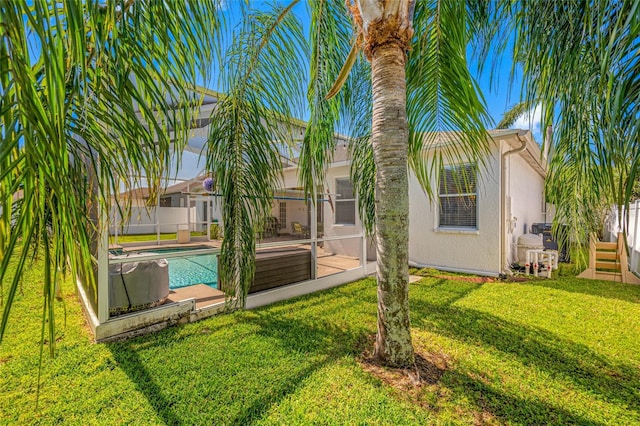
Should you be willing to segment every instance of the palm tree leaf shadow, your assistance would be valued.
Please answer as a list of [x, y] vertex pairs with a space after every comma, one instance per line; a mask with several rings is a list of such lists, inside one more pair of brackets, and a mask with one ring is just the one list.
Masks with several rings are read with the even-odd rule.
[[343, 356], [361, 352], [363, 347], [368, 341], [367, 336], [371, 333], [368, 329], [355, 330], [350, 328], [346, 329], [335, 325], [328, 321], [317, 321], [317, 318], [312, 318], [308, 321], [292, 319], [269, 312], [263, 312], [251, 318], [252, 322], [260, 327], [258, 333], [270, 339], [275, 339], [284, 347], [291, 351], [308, 354], [307, 359], [316, 359], [294, 377], [287, 381], [287, 384], [273, 393], [265, 394], [236, 416], [230, 423], [235, 424], [247, 424], [260, 418], [271, 406], [276, 405], [305, 384], [305, 379], [311, 376], [317, 371], [343, 357]]
[[153, 375], [145, 366], [137, 352], [131, 345], [126, 342], [123, 344], [108, 344], [115, 361], [123, 369], [139, 391], [143, 394], [158, 416], [162, 418], [165, 424], [172, 425], [182, 424], [179, 414], [174, 411], [170, 402], [165, 396], [163, 390], [157, 383]]
[[[275, 305], [269, 308], [240, 313], [226, 320], [238, 326], [232, 338], [240, 341], [253, 335], [273, 348], [272, 353], [293, 354], [292, 359], [283, 363], [303, 361], [286, 373], [287, 377], [254, 393], [240, 404], [229, 408], [218, 422], [228, 424], [247, 424], [262, 418], [269, 410], [304, 386], [305, 381], [319, 370], [341, 358], [361, 355], [371, 342], [370, 337], [375, 330], [375, 316], [369, 312], [376, 305], [374, 300], [362, 301], [374, 295], [374, 287], [357, 286], [337, 289], [307, 297], [299, 302], [308, 307], [292, 310], [288, 304]], [[488, 314], [455, 306], [455, 302], [481, 288], [482, 284], [441, 280], [414, 282], [415, 287], [427, 286], [427, 290], [415, 288], [410, 298], [413, 325], [461, 341], [493, 348], [514, 357], [523, 364], [534, 366], [578, 387], [600, 395], [606, 400], [619, 401], [627, 406], [631, 415], [640, 414], [639, 393], [633, 386], [640, 378], [635, 366], [613, 363], [582, 345], [567, 341], [547, 331], [512, 323]], [[110, 345], [115, 358], [166, 424], [186, 423], [193, 413], [182, 413], [188, 395], [164, 390], [161, 380], [138, 354], [141, 349], [150, 349], [155, 346], [201, 344], [196, 337], [209, 328], [200, 323], [196, 326], [166, 329], [156, 335]], [[591, 420], [546, 402], [509, 394], [483, 380], [481, 373], [463, 369], [446, 369], [442, 381], [468, 396], [480, 414], [487, 413], [507, 421], [531, 423], [543, 418], [547, 422], [589, 424]], [[252, 355], [235, 353], [240, 346], [232, 344], [207, 358], [203, 371], [223, 370], [226, 366], [220, 355], [224, 352], [227, 360]], [[270, 369], [270, 360], [265, 360], [252, 374], [264, 375], [267, 382], [274, 373]], [[228, 391], [215, 382], [203, 379], [207, 394], [223, 393]], [[344, 315], [348, 307], [357, 311], [355, 319], [371, 317], [371, 321], [356, 321]], [[211, 337], [216, 342], [223, 337], [213, 331]], [[232, 392], [243, 392], [243, 384], [239, 383]], [[196, 395], [196, 399], [210, 400], [209, 395]], [[201, 416], [206, 418], [208, 408], [203, 405]], [[211, 408], [209, 414], [223, 415]], [[218, 332], [225, 333], [224, 326]]]
[[471, 377], [467, 374], [456, 371], [447, 371], [449, 381], [464, 389], [464, 394], [479, 408], [475, 415], [476, 424], [492, 423], [490, 419], [497, 417], [508, 422], [527, 424], [563, 424], [598, 425], [599, 423], [559, 407], [555, 407], [544, 402], [531, 399], [527, 399], [501, 392], [495, 388]]
[[[242, 405], [226, 409], [225, 418], [219, 418], [215, 421], [225, 424], [248, 424], [261, 418], [272, 406], [276, 405], [303, 385], [306, 379], [325, 366], [344, 356], [361, 352], [375, 326], [374, 321], [368, 326], [356, 327], [349, 324], [339, 325], [331, 321], [344, 308], [341, 302], [333, 305], [327, 303], [319, 315], [303, 318], [295, 313], [270, 309], [247, 312], [232, 319], [236, 326], [247, 327], [246, 335], [237, 332], [233, 338], [239, 341], [254, 334], [274, 348], [272, 354], [282, 349], [284, 353], [303, 354], [304, 362], [291, 369], [287, 369], [287, 378], [274, 384], [270, 377], [274, 373], [269, 368], [269, 360], [264, 360], [265, 368], [257, 370], [257, 374], [263, 374], [270, 384], [261, 391], [243, 399]], [[167, 390], [161, 380], [166, 380], [160, 372], [154, 372], [154, 363], [148, 364], [140, 356], [140, 350], [152, 350], [155, 356], [162, 356], [162, 347], [167, 355], [173, 352], [167, 345], [167, 341], [172, 346], [188, 346], [202, 338], [202, 324], [189, 329], [182, 327], [169, 328], [158, 333], [122, 342], [108, 344], [114, 358], [136, 387], [166, 424], [181, 424], [187, 422], [193, 413], [183, 412], [182, 406], [194, 396], [184, 395], [179, 391]], [[228, 368], [227, 360], [248, 355], [234, 353], [237, 349], [234, 345], [226, 346], [221, 341], [226, 360], [214, 355], [198, 364], [203, 370], [220, 371]], [[205, 393], [214, 394], [228, 392], [228, 389], [216, 388], [216, 381], [208, 382], [205, 391], [197, 390], [196, 399], [210, 399]], [[203, 406], [195, 410], [204, 410], [200, 413], [203, 419], [207, 416], [206, 410], [218, 415], [214, 407]], [[183, 370], [188, 367], [189, 361], [185, 360], [175, 366]], [[240, 382], [234, 392], [242, 392], [243, 386]], [[221, 336], [211, 335], [212, 340]], [[343, 303], [353, 299], [346, 297]], [[177, 370], [176, 375], [185, 373]], [[310, 301], [315, 304], [315, 296]]]
[[[546, 372], [590, 393], [600, 394], [605, 400], [614, 401], [624, 404], [640, 416], [640, 391], [633, 385], [640, 382], [640, 372], [637, 367], [630, 364], [612, 362], [584, 345], [564, 339], [548, 331], [510, 322], [489, 314], [470, 309], [453, 306], [454, 302], [470, 292], [462, 289], [458, 298], [449, 298], [427, 293], [411, 298], [412, 318], [415, 324], [424, 323], [424, 328], [434, 333], [467, 343], [489, 347], [516, 357], [524, 366], [534, 366]], [[562, 413], [558, 407], [551, 407], [539, 402], [530, 401], [518, 402], [516, 397], [502, 395], [472, 378], [473, 372], [450, 371], [446, 373], [464, 386], [473, 389], [480, 386], [482, 391], [476, 394], [475, 401], [480, 409], [485, 405], [483, 394], [490, 392], [505, 404], [510, 404], [509, 410], [493, 403], [494, 414], [502, 415], [513, 421], [527, 421], [528, 412], [533, 409], [547, 413], [552, 416], [559, 415], [566, 417], [569, 413]], [[579, 423], [585, 423], [585, 419], [572, 419]]]

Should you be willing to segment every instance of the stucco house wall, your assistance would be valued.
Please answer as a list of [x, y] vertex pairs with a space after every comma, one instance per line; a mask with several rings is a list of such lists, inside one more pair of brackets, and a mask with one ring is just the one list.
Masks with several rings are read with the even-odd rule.
[[[341, 161], [332, 164], [327, 171], [325, 191], [322, 195], [323, 200], [332, 200], [322, 202], [322, 217], [324, 221], [322, 233], [322, 237], [333, 237], [354, 236], [354, 238], [324, 242], [323, 247], [325, 253], [360, 258], [362, 254], [362, 239], [356, 236], [362, 234], [362, 229], [356, 202], [355, 225], [335, 224], [336, 186], [336, 178], [349, 178], [350, 164], [346, 161]], [[308, 225], [308, 208], [303, 201], [287, 201], [287, 225], [286, 232], [290, 232], [290, 221], [298, 221], [304, 225]], [[299, 185], [296, 166], [284, 169], [282, 188], [295, 188]], [[328, 188], [329, 194], [325, 193]]]
[[[505, 183], [506, 203], [510, 203], [510, 208], [513, 222], [512, 229], [507, 238], [510, 248], [507, 252], [509, 264], [523, 259], [517, 259], [517, 241], [520, 236], [531, 231], [531, 224], [536, 223], [545, 223], [547, 219], [544, 210], [544, 178], [535, 170], [519, 155], [509, 155], [505, 161]], [[511, 227], [507, 227], [508, 232]]]
[[[500, 192], [499, 188], [500, 178], [500, 153], [498, 144], [494, 144], [484, 168], [478, 167], [477, 216], [477, 229], [462, 228], [458, 229], [439, 227], [439, 212], [438, 199], [430, 200], [422, 188], [415, 175], [410, 172], [409, 189], [409, 260], [414, 264], [447, 270], [447, 269], [492, 275], [497, 273], [500, 269], [499, 259], [500, 255]], [[434, 178], [432, 183], [437, 198], [438, 181]]]
[[[544, 180], [545, 172], [539, 147], [532, 138], [531, 133], [514, 130], [491, 131], [494, 140], [484, 164], [478, 166], [477, 185], [477, 225], [474, 229], [439, 227], [438, 177], [434, 176], [432, 183], [435, 193], [435, 200], [430, 200], [412, 172], [409, 177], [409, 260], [413, 264], [441, 269], [495, 276], [505, 271], [516, 259], [518, 236], [530, 231], [532, 223], [549, 222], [551, 216], [544, 213]], [[350, 163], [347, 158], [341, 157], [328, 168], [326, 183], [333, 203], [323, 202], [324, 237], [359, 235], [363, 232], [356, 205], [356, 217], [354, 225], [335, 224], [336, 178], [349, 178]], [[357, 238], [337, 241], [324, 241], [324, 252], [356, 257], [360, 257], [362, 253], [362, 240]], [[286, 169], [284, 187], [297, 187], [297, 168]], [[370, 243], [366, 253], [371, 260], [375, 257], [374, 248]], [[444, 136], [450, 138], [447, 143], [456, 143], [452, 136]]]

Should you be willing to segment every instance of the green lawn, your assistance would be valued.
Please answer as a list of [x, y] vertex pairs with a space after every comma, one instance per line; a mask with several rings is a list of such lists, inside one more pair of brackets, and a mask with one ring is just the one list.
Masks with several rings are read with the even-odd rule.
[[407, 394], [364, 371], [357, 360], [375, 331], [376, 293], [375, 280], [367, 279], [328, 291], [257, 310], [228, 314], [119, 343], [92, 344], [72, 288], [66, 283], [66, 326], [61, 306], [56, 358], [45, 358], [39, 407], [35, 410], [41, 305], [39, 296], [40, 272], [37, 267], [29, 269], [10, 321], [10, 332], [0, 347], [0, 424], [21, 424], [386, 424], [623, 424], [640, 424], [640, 287], [570, 278], [513, 283], [473, 283], [451, 279], [426, 278], [410, 286], [414, 344], [420, 353], [443, 371], [439, 379]]

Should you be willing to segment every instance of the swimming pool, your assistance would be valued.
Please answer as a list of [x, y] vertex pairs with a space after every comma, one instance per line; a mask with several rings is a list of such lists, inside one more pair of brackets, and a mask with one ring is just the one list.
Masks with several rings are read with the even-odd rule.
[[210, 249], [210, 247], [196, 246], [197, 247], [164, 248], [144, 249], [132, 251], [126, 251], [122, 249], [114, 249], [110, 250], [110, 255], [116, 257], [145, 254], [152, 255], [172, 255], [165, 257], [168, 263], [169, 289], [175, 289], [185, 287], [197, 284], [204, 284], [217, 289], [218, 272], [217, 274], [217, 255], [213, 253], [197, 254], [190, 255], [189, 252], [196, 250]]
[[169, 285], [170, 289], [174, 289], [197, 284], [205, 284], [216, 289], [218, 276], [217, 269], [217, 256], [214, 254], [205, 254], [200, 255], [182, 257], [168, 258]]

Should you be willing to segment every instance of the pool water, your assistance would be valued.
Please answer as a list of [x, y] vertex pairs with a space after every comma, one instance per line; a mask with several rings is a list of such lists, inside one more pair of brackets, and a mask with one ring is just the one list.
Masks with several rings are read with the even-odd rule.
[[137, 255], [145, 253], [150, 254], [175, 253], [184, 253], [184, 257], [171, 257], [166, 259], [168, 263], [169, 283], [170, 289], [180, 288], [198, 284], [204, 284], [217, 289], [218, 272], [217, 274], [217, 256], [214, 254], [209, 254], [189, 255], [188, 251], [207, 249], [211, 249], [206, 246], [195, 246], [193, 247], [169, 248], [161, 248], [145, 249], [128, 252], [119, 248], [110, 250], [110, 254], [114, 256], [120, 256], [132, 253]]
[[189, 247], [183, 247], [177, 248], [173, 247], [163, 248], [153, 248], [137, 249], [132, 249], [126, 250], [122, 248], [113, 248], [109, 249], [109, 254], [117, 256], [123, 255], [127, 253], [148, 253], [159, 254], [166, 253], [187, 252], [195, 250], [199, 250], [212, 249], [207, 246], [191, 246]]
[[217, 271], [217, 257], [213, 254], [204, 254], [202, 255], [189, 256], [178, 258], [168, 258], [169, 283], [170, 289], [174, 289], [197, 284], [205, 284], [216, 289], [218, 276]]

